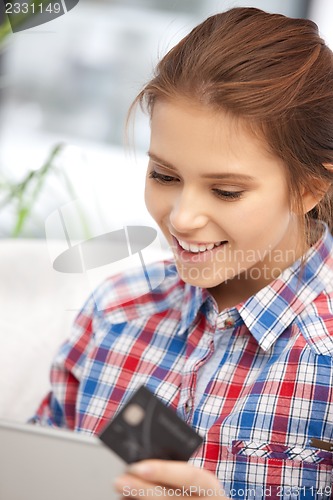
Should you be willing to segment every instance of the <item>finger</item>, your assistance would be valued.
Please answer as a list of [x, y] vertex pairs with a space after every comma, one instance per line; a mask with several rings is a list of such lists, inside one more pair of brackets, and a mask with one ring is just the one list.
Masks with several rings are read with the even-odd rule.
[[187, 488], [194, 487], [200, 487], [204, 490], [209, 488], [218, 489], [222, 489], [222, 488], [218, 480], [213, 473], [203, 469], [199, 469], [185, 462], [177, 461], [153, 460], [146, 460], [132, 465], [128, 468], [128, 472], [152, 483], [169, 485], [173, 487], [183, 487]]

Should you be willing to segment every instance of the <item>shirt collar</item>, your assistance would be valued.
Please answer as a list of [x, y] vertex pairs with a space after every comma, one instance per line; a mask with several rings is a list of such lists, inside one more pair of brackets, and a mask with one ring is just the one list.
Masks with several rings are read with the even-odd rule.
[[308, 251], [305, 256], [303, 268], [300, 259], [288, 268], [284, 270], [278, 278], [241, 304], [237, 308], [244, 322], [263, 350], [268, 350], [283, 332], [293, 321], [327, 286], [331, 287], [333, 280], [333, 238], [327, 226], [324, 223], [324, 231], [322, 236]]
[[177, 334], [181, 335], [185, 332], [194, 321], [201, 307], [206, 300], [212, 299], [211, 295], [206, 291], [208, 290], [197, 287], [185, 283], [184, 292], [184, 297], [181, 306], [181, 317], [179, 329]]

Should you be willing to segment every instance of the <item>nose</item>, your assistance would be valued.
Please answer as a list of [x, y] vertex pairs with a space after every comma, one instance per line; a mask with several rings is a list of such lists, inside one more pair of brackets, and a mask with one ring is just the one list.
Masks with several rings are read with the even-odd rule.
[[187, 189], [183, 189], [173, 201], [173, 204], [170, 213], [169, 220], [174, 229], [179, 233], [183, 233], [204, 227], [207, 223], [209, 218], [205, 211], [205, 209], [199, 201], [193, 190]]

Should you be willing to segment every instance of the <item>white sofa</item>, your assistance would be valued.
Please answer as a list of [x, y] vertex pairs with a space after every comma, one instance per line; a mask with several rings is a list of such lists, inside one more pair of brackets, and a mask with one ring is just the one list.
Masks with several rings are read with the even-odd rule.
[[[25, 422], [33, 414], [41, 399], [49, 391], [49, 368], [55, 352], [68, 335], [74, 318], [83, 303], [96, 284], [109, 275], [136, 264], [136, 257], [124, 259], [114, 264], [98, 269], [95, 273], [76, 275], [56, 272], [52, 266], [52, 259], [62, 247], [62, 243], [54, 241], [50, 244], [43, 240], [5, 239], [0, 241], [0, 418]], [[146, 255], [146, 262], [169, 256], [169, 252], [156, 248]]]

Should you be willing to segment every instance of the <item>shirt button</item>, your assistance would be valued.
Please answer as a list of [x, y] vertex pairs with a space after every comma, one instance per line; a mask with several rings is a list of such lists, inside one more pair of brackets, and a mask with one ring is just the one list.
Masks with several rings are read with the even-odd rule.
[[185, 404], [185, 412], [187, 416], [190, 412], [192, 407], [191, 401], [189, 399]]
[[224, 324], [225, 328], [229, 328], [234, 326], [234, 320], [230, 317], [228, 317], [224, 322]]

